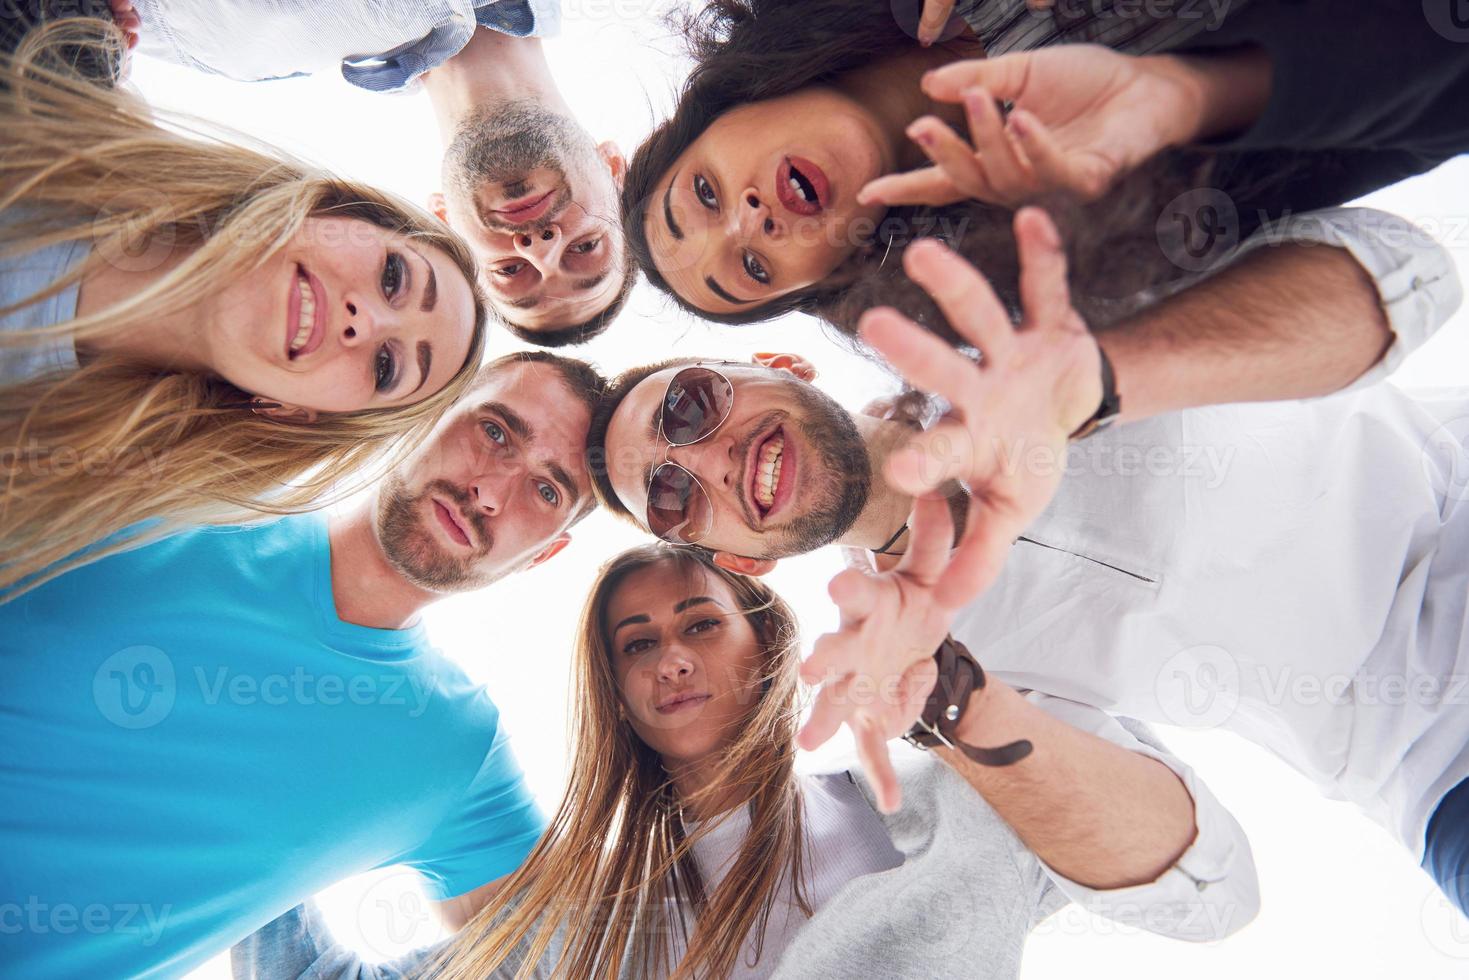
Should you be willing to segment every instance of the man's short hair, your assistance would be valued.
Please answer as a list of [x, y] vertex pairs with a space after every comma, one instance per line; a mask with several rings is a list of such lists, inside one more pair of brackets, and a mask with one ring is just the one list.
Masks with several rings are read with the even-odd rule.
[[[607, 381], [595, 367], [588, 362], [543, 351], [521, 351], [504, 355], [483, 365], [476, 376], [475, 387], [488, 382], [495, 373], [510, 366], [531, 363], [548, 365], [558, 373], [563, 384], [574, 397], [587, 408], [592, 418], [594, 427], [608, 385]], [[596, 506], [600, 497], [597, 487], [596, 471], [590, 464], [591, 456], [588, 452], [589, 471], [592, 475], [594, 493], [585, 499], [572, 521], [573, 525], [588, 515]]]
[[702, 358], [683, 357], [671, 359], [639, 367], [631, 368], [619, 374], [606, 384], [598, 405], [593, 413], [587, 440], [588, 466], [595, 496], [612, 513], [645, 530], [637, 519], [620, 500], [611, 482], [606, 445], [607, 431], [612, 417], [630, 392], [650, 376], [671, 367], [698, 364]]
[[623, 284], [605, 308], [581, 323], [547, 330], [534, 330], [514, 323], [498, 310], [494, 312], [504, 327], [516, 337], [524, 342], [546, 348], [555, 348], [586, 343], [607, 330], [625, 306], [638, 279], [636, 265], [630, 252], [624, 248], [623, 275]]

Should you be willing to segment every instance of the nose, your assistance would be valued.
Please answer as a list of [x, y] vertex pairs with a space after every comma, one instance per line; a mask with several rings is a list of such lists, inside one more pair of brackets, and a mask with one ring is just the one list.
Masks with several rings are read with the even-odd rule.
[[512, 244], [517, 254], [534, 264], [543, 274], [548, 270], [556, 267], [565, 244], [559, 225], [553, 224], [539, 230], [515, 233], [512, 237]]
[[340, 336], [343, 346], [352, 347], [363, 345], [370, 345], [381, 327], [382, 313], [373, 310], [369, 304], [349, 298], [344, 303], [346, 313]]
[[737, 232], [741, 241], [749, 241], [762, 232], [767, 235], [772, 235], [778, 230], [770, 207], [763, 202], [758, 192], [751, 187], [741, 193], [740, 206], [734, 209], [734, 218], [737, 223]]
[[503, 514], [512, 501], [513, 488], [516, 484], [516, 475], [511, 469], [503, 469], [479, 475], [470, 482], [469, 489], [472, 504], [487, 516], [497, 516]]
[[713, 437], [687, 446], [671, 448], [667, 457], [695, 474], [708, 490], [712, 491], [717, 488], [736, 490], [740, 466], [733, 436], [720, 433]]
[[665, 648], [659, 659], [657, 667], [659, 680], [666, 682], [675, 682], [692, 675], [694, 668], [692, 658], [686, 650], [678, 644], [671, 644]]

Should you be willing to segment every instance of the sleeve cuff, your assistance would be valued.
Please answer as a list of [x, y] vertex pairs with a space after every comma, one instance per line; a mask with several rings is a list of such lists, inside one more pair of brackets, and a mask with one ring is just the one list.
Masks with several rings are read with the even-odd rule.
[[1040, 861], [1047, 874], [1067, 898], [1094, 914], [1172, 938], [1196, 942], [1216, 941], [1232, 934], [1254, 919], [1259, 909], [1258, 888], [1253, 859], [1242, 829], [1191, 769], [1170, 756], [1141, 743], [1129, 747], [1168, 766], [1178, 775], [1194, 801], [1196, 838], [1172, 867], [1152, 882], [1118, 889], [1096, 890], [1071, 880]]
[[1350, 391], [1376, 384], [1391, 374], [1450, 318], [1462, 303], [1462, 288], [1455, 265], [1448, 251], [1422, 228], [1400, 216], [1368, 208], [1334, 208], [1268, 221], [1227, 258], [1226, 265], [1257, 249], [1289, 243], [1300, 245], [1319, 244], [1346, 249], [1373, 281], [1394, 340], [1381, 359], [1344, 390]]

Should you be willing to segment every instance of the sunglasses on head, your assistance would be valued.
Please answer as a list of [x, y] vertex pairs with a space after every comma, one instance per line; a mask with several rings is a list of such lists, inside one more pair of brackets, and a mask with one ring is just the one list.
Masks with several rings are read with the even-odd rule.
[[[658, 434], [668, 442], [669, 449], [695, 444], [710, 435], [729, 417], [733, 402], [733, 385], [723, 373], [708, 367], [689, 367], [678, 371], [670, 381], [659, 408]], [[713, 521], [713, 503], [695, 475], [680, 465], [666, 459], [652, 470], [648, 488], [646, 517], [650, 531], [665, 542], [683, 545], [695, 544], [709, 532]]]

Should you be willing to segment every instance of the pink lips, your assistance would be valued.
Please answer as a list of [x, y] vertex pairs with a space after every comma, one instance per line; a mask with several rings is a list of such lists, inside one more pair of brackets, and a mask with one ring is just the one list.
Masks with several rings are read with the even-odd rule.
[[539, 195], [526, 197], [509, 203], [495, 212], [510, 223], [528, 223], [541, 217], [553, 204], [555, 192], [551, 190]]
[[689, 692], [677, 696], [657, 706], [657, 711], [666, 714], [673, 713], [680, 710], [701, 705], [711, 699], [709, 694], [697, 694]]
[[[298, 264], [292, 279], [288, 299], [288, 320], [285, 351], [288, 360], [294, 360], [312, 353], [320, 347], [324, 339], [325, 301], [324, 287], [316, 276]], [[292, 351], [291, 347], [298, 330], [301, 300], [297, 280], [304, 273], [314, 297], [314, 315], [310, 333], [306, 342], [300, 350]]]
[[[824, 172], [814, 163], [804, 158], [789, 156], [783, 159], [777, 170], [775, 189], [777, 197], [786, 209], [800, 216], [811, 216], [819, 213], [830, 204], [830, 184]], [[794, 178], [798, 183], [805, 182], [814, 193], [815, 200], [807, 200], [790, 185]]]
[[431, 502], [437, 519], [447, 535], [454, 541], [468, 548], [472, 543], [468, 530], [460, 524], [459, 519], [448, 506], [436, 499], [432, 499]]

